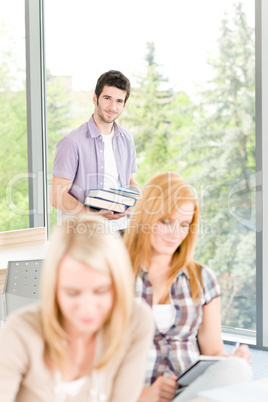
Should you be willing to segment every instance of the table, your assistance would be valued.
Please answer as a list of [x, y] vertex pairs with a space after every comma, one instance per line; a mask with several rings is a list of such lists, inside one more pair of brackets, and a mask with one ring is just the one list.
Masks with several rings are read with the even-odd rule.
[[[208, 399], [203, 397], [199, 397], [189, 400], [189, 402], [213, 402], [213, 400], [212, 399]], [[260, 384], [262, 384], [268, 387], [268, 378], [266, 378], [259, 380], [255, 381], [255, 383]]]

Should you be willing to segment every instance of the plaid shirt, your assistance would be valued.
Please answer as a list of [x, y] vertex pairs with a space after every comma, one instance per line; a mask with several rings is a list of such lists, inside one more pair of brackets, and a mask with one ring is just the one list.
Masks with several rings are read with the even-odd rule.
[[[194, 304], [191, 296], [189, 276], [186, 268], [182, 269], [177, 275], [169, 290], [170, 301], [174, 306], [176, 310], [175, 318], [169, 329], [165, 333], [161, 333], [157, 327], [155, 333], [153, 343], [150, 348], [147, 361], [146, 372], [145, 386], [149, 386], [160, 376], [164, 376], [168, 377], [175, 374], [177, 376], [198, 359], [199, 354], [200, 354], [197, 341], [198, 330], [202, 322], [203, 311], [202, 309], [203, 305], [207, 304], [214, 298], [220, 296], [220, 288], [215, 274], [207, 267], [203, 265], [202, 270], [202, 275], [204, 288], [202, 288], [201, 297], [197, 304]], [[136, 285], [136, 297], [145, 300], [152, 308], [153, 302], [153, 289], [148, 277], [148, 271], [142, 268], [137, 278]]]

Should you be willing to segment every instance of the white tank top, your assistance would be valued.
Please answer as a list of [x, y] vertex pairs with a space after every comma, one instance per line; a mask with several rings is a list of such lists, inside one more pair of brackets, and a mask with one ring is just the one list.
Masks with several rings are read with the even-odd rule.
[[[108, 190], [111, 188], [117, 188], [120, 186], [117, 167], [114, 155], [113, 146], [114, 128], [111, 133], [107, 135], [102, 134], [102, 138], [104, 142], [104, 186], [103, 188]], [[118, 220], [110, 220], [108, 221], [112, 228], [116, 230], [124, 229], [127, 227], [128, 223], [127, 217], [123, 217]]]
[[156, 325], [160, 332], [164, 333], [168, 331], [168, 330], [173, 324], [175, 319], [176, 311], [175, 306], [171, 304], [155, 304], [157, 305], [153, 305], [152, 311]]

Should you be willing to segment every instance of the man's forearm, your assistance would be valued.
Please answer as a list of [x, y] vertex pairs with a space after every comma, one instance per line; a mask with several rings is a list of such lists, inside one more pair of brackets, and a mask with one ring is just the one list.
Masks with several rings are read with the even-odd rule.
[[142, 189], [138, 183], [135, 179], [131, 179], [129, 184], [129, 188], [137, 191], [140, 193], [142, 192]]
[[52, 205], [56, 208], [66, 213], [71, 214], [75, 214], [93, 212], [91, 209], [85, 206], [75, 198], [73, 196], [66, 192], [65, 192], [60, 196], [58, 195], [54, 201]]

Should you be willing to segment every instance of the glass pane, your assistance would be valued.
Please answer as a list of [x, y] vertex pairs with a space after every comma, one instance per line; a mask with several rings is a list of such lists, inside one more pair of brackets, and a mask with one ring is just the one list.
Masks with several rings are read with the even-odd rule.
[[[111, 69], [119, 69], [131, 79], [132, 92], [125, 111], [120, 117], [120, 123], [133, 133], [138, 155], [139, 170], [135, 176], [141, 185], [157, 172], [168, 170], [178, 171], [193, 184], [200, 198], [202, 217], [199, 240], [196, 251], [196, 258], [213, 269], [219, 278], [223, 294], [222, 311], [223, 325], [254, 330], [256, 326], [255, 251], [255, 200], [254, 191], [255, 159], [255, 97], [254, 0], [234, 1], [195, 0], [180, 2], [176, 0], [167, 0], [164, 4], [153, 0], [132, 2], [124, 0], [93, 2], [77, 0], [74, 15], [73, 2], [64, 0], [46, 0], [46, 49], [48, 76], [49, 163], [51, 172], [56, 143], [63, 135], [87, 121], [93, 111], [92, 96], [96, 81], [100, 74]], [[55, 225], [56, 215], [54, 211], [51, 221]]]
[[0, 230], [5, 231], [25, 228], [29, 227], [28, 171], [27, 142], [26, 89], [25, 91], [26, 75], [25, 52], [25, 42], [24, 1], [18, 0], [11, 0], [7, 2], [3, 1], [0, 4], [0, 106], [1, 113], [0, 122], [0, 217], [1, 226]]

